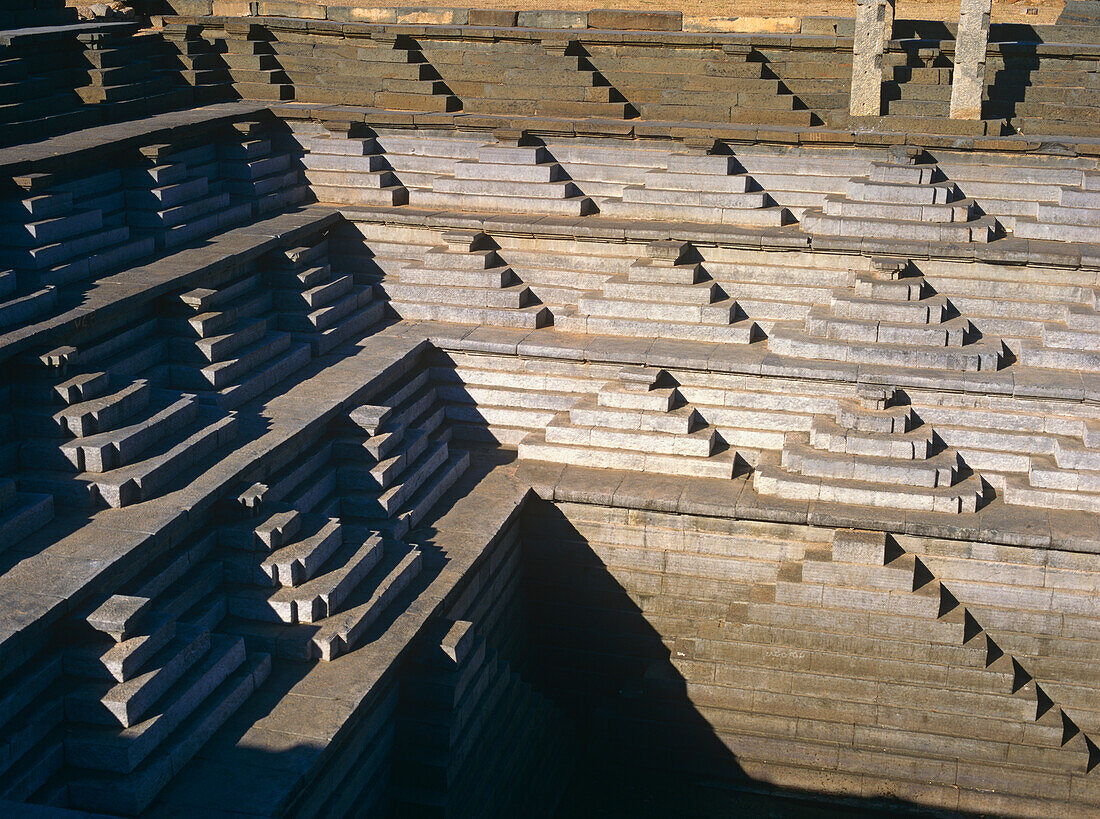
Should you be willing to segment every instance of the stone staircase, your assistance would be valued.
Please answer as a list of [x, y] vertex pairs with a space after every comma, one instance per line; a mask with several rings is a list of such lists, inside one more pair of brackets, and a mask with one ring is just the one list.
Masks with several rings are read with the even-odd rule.
[[859, 235], [884, 239], [965, 243], [991, 241], [996, 230], [995, 220], [978, 214], [974, 201], [962, 197], [956, 186], [945, 179], [935, 163], [928, 160], [922, 149], [912, 146], [891, 147], [891, 162], [872, 161], [869, 176], [851, 178], [846, 194], [826, 196], [823, 212], [805, 211], [802, 218], [803, 229], [816, 236]]
[[933, 430], [924, 425], [907, 404], [899, 402], [896, 390], [861, 385], [858, 402], [841, 400], [834, 420], [816, 415], [809, 433], [788, 432], [779, 459], [771, 453], [762, 456], [752, 477], [757, 493], [789, 498], [947, 513], [974, 512], [983, 505], [986, 492], [981, 478], [974, 474], [955, 451], [943, 447]]
[[248, 25], [246, 21], [226, 20], [225, 50], [221, 57], [227, 68], [234, 89], [244, 99], [270, 100], [275, 101], [294, 99], [294, 88], [280, 64], [271, 36], [263, 27]]
[[191, 91], [173, 69], [164, 41], [157, 35], [138, 34], [136, 23], [111, 23], [79, 27], [51, 26], [43, 22], [0, 48], [0, 124], [4, 125], [0, 145], [39, 139], [49, 135], [178, 108], [192, 103]]
[[983, 338], [969, 320], [958, 315], [948, 300], [936, 293], [921, 275], [915, 275], [907, 261], [877, 257], [871, 260], [871, 271], [855, 273], [855, 287], [834, 289], [828, 308], [819, 304], [810, 309], [804, 324], [792, 322], [775, 322], [769, 333], [769, 348], [776, 353], [802, 358], [835, 360], [866, 364], [928, 368], [968, 372], [991, 371], [1000, 368], [1003, 346], [998, 340]]
[[1060, 185], [1057, 189], [1057, 201], [1036, 203], [1034, 218], [1021, 218], [1014, 221], [1013, 235], [1019, 238], [1053, 241], [1099, 243], [1100, 239], [1100, 171], [1084, 171], [1079, 185]]
[[454, 163], [453, 177], [439, 176], [432, 181], [431, 193], [419, 197], [419, 206], [451, 208], [458, 210], [509, 211], [564, 216], [582, 216], [595, 212], [595, 204], [566, 175], [544, 146], [524, 144], [526, 138], [512, 134], [499, 137], [497, 142], [478, 147], [475, 161], [458, 161]]
[[25, 436], [19, 452], [19, 485], [27, 491], [51, 493], [59, 505], [88, 509], [103, 504], [116, 508], [144, 501], [163, 493], [176, 478], [206, 456], [233, 440], [237, 432], [236, 417], [217, 408], [200, 406], [193, 395], [155, 388], [149, 378], [136, 377], [166, 351], [168, 341], [157, 336], [155, 320], [79, 352], [66, 347], [42, 356], [38, 376], [26, 383], [19, 402], [13, 408], [13, 419]]
[[701, 477], [732, 478], [737, 470], [738, 456], [684, 399], [666, 371], [651, 368], [631, 367], [620, 371], [618, 379], [603, 386], [594, 399], [582, 397], [570, 409], [555, 416], [542, 433], [531, 433], [519, 445], [519, 458], [585, 465], [598, 463], [605, 468]]
[[386, 304], [380, 300], [375, 300], [372, 286], [358, 283], [354, 274], [341, 275], [333, 272], [329, 249], [329, 241], [326, 236], [312, 245], [286, 250], [272, 256], [268, 282], [274, 290], [274, 306], [278, 313], [278, 329], [292, 333], [293, 340], [309, 342], [313, 357], [323, 355], [350, 338], [363, 336], [368, 329], [382, 320]]
[[650, 338], [656, 337], [725, 343], [750, 343], [761, 336], [759, 328], [749, 319], [736, 301], [728, 296], [710, 276], [699, 261], [700, 255], [689, 242], [657, 241], [646, 246], [646, 256], [631, 265], [624, 281], [616, 277], [605, 280], [600, 296], [583, 295], [579, 298], [577, 312], [586, 318], [581, 322], [571, 318], [567, 328], [589, 333]]
[[203, 400], [224, 407], [235, 407], [267, 390], [309, 362], [312, 348], [308, 342], [280, 329], [281, 314], [275, 304], [276, 294], [266, 281], [262, 271], [253, 271], [216, 287], [206, 287], [184, 292], [172, 300], [160, 325], [169, 337], [168, 363], [163, 369], [166, 384], [177, 390], [202, 393]]
[[408, 204], [409, 193], [395, 175], [375, 139], [352, 137], [351, 133], [313, 132], [298, 138], [306, 152], [302, 159], [305, 169], [305, 175], [317, 200], [336, 204], [378, 206], [392, 206]]
[[227, 550], [226, 566], [231, 633], [243, 635], [249, 644], [287, 658], [331, 660], [352, 649], [393, 600], [421, 571], [421, 551], [404, 539], [469, 466], [466, 451], [451, 452], [444, 412], [424, 370], [393, 393], [387, 406], [365, 405], [353, 410], [335, 429], [335, 440], [285, 467], [270, 479], [240, 495], [252, 517], [221, 531], [218, 542]]
[[405, 319], [428, 319], [504, 327], [537, 328], [552, 323], [553, 317], [548, 308], [540, 303], [529, 288], [501, 258], [492, 239], [481, 231], [449, 231], [443, 234], [444, 244], [433, 247], [424, 254], [422, 266], [412, 264], [405, 266], [395, 275], [387, 276], [382, 286], [393, 308]]
[[618, 48], [605, 43], [586, 42], [585, 47], [592, 61], [609, 81], [619, 88], [645, 119], [663, 121], [672, 120], [746, 123], [786, 126], [810, 126], [817, 119], [776, 75], [758, 50], [748, 43], [727, 42], [705, 50], [675, 51], [656, 45], [637, 43]]
[[767, 227], [785, 225], [793, 220], [789, 211], [776, 205], [770, 196], [759, 188], [733, 155], [685, 152], [670, 154], [665, 170], [655, 170], [644, 173], [643, 184], [623, 186], [621, 201], [605, 200], [600, 206], [601, 214], [612, 217], [638, 219], [654, 219]]
[[64, 667], [70, 687], [64, 698], [67, 731], [64, 740], [69, 805], [78, 809], [135, 815], [144, 810], [176, 771], [186, 763], [268, 676], [271, 658], [266, 653], [246, 651], [243, 640], [214, 631], [226, 613], [226, 601], [219, 591], [222, 580], [222, 564], [208, 560], [216, 537], [207, 535], [173, 559], [167, 566], [77, 616], [79, 630], [64, 655]]

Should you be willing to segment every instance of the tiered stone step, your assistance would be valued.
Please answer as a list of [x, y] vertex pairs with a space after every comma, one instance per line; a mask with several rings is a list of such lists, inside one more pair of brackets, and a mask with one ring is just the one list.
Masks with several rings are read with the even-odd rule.
[[154, 248], [153, 238], [137, 236], [126, 223], [126, 204], [123, 192], [123, 174], [115, 169], [68, 180], [59, 180], [50, 175], [34, 174], [18, 177], [19, 190], [0, 206], [0, 234], [9, 247], [5, 255], [15, 274], [4, 276], [4, 303], [0, 308], [0, 321], [5, 325], [28, 322], [56, 309], [57, 296], [52, 287], [98, 275], [152, 252]]
[[90, 32], [77, 35], [84, 47], [83, 58], [89, 66], [88, 75], [90, 83], [75, 89], [84, 104], [105, 105], [111, 108], [111, 119], [127, 118], [189, 104], [191, 99], [171, 73], [166, 54], [158, 38], [151, 36], [135, 36], [105, 32]]
[[408, 204], [408, 190], [400, 183], [374, 138], [357, 138], [329, 133], [299, 135], [299, 141], [306, 150], [302, 160], [305, 167], [305, 175], [318, 201], [349, 205], [390, 206]]
[[0, 798], [17, 802], [26, 801], [64, 766], [64, 708], [61, 700], [64, 689], [60, 651], [36, 651], [31, 656], [21, 660], [2, 682], [3, 695], [0, 699], [0, 733], [7, 751], [0, 763]]
[[276, 314], [278, 293], [265, 285], [263, 273], [251, 272], [216, 289], [202, 288], [183, 293], [171, 303], [177, 315], [163, 322], [172, 334], [168, 380], [173, 388], [190, 391], [200, 391], [204, 400], [226, 407], [237, 406], [267, 390], [307, 363], [311, 357], [310, 345], [279, 329], [280, 316]]
[[[25, 439], [20, 451], [20, 482], [24, 487], [51, 493], [62, 506], [90, 507], [103, 503], [116, 508], [156, 497], [200, 459], [231, 441], [237, 434], [237, 420], [226, 412], [196, 404], [193, 396], [157, 389], [146, 379], [111, 374], [111, 366], [72, 374], [53, 372], [27, 386], [26, 404], [15, 409], [14, 418], [24, 431]], [[108, 342], [98, 348], [89, 348], [81, 358], [85, 366], [119, 363], [115, 344]], [[132, 340], [122, 336], [117, 339], [123, 348]]]
[[229, 193], [221, 190], [216, 184], [219, 174], [218, 150], [216, 143], [180, 150], [168, 143], [142, 147], [143, 165], [127, 171], [128, 200], [131, 206], [126, 219], [131, 226], [149, 231], [156, 237], [158, 247], [171, 248], [186, 244], [201, 236], [209, 235], [246, 220], [252, 213], [251, 205], [246, 202], [235, 202]]
[[483, 145], [478, 148], [476, 162], [457, 161], [454, 165], [454, 176], [440, 176], [433, 179], [431, 192], [416, 197], [421, 206], [442, 207], [465, 211], [513, 211], [564, 216], [582, 216], [595, 212], [595, 205], [565, 174], [544, 146], [520, 144], [523, 139], [508, 139], [501, 142]]
[[970, 372], [996, 370], [1001, 364], [1002, 346], [999, 341], [981, 338], [968, 320], [954, 314], [948, 302], [936, 294], [921, 275], [912, 276], [907, 263], [889, 259], [872, 259], [872, 271], [856, 273], [854, 287], [834, 290], [829, 308], [818, 306], [811, 308], [803, 326], [792, 322], [776, 322], [769, 333], [769, 347], [777, 353], [801, 358], [826, 359], [873, 364], [956, 370]]
[[365, 520], [371, 526], [400, 537], [417, 524], [469, 466], [469, 454], [463, 450], [452, 451], [449, 443], [451, 435], [449, 427], [443, 425], [445, 410], [424, 373], [406, 385], [390, 399], [391, 406], [359, 408], [350, 415], [351, 421], [358, 429], [357, 437], [342, 441], [338, 448], [337, 491], [340, 497], [339, 508], [342, 516]]
[[656, 45], [634, 44], [627, 50], [605, 43], [586, 43], [593, 64], [599, 67], [606, 78], [620, 89], [646, 120], [750, 123], [754, 125], [809, 126], [817, 122], [813, 114], [784, 82], [780, 81], [759, 52], [747, 43], [723, 43], [720, 47], [686, 52]]
[[547, 374], [544, 361], [452, 353], [432, 365], [431, 376], [438, 394], [446, 403], [446, 417], [453, 421], [455, 437], [481, 443], [496, 443], [515, 448], [532, 432], [543, 429], [560, 413], [573, 406], [579, 395], [595, 388], [590, 381], [564, 373]]
[[809, 434], [794, 432], [787, 434], [778, 464], [772, 455], [763, 456], [754, 474], [754, 487], [760, 494], [850, 504], [952, 513], [975, 512], [981, 505], [985, 495], [981, 478], [969, 471], [957, 453], [949, 449], [934, 451], [932, 430], [925, 429], [907, 405], [897, 403], [895, 390], [875, 387], [859, 387], [859, 402], [840, 400], [835, 420], [815, 418]]
[[896, 240], [962, 242], [988, 242], [993, 236], [996, 222], [989, 217], [979, 216], [974, 201], [962, 197], [956, 186], [945, 180], [937, 165], [926, 161], [922, 149], [903, 146], [903, 149], [891, 149], [891, 162], [874, 161], [869, 176], [852, 178], [845, 195], [831, 195], [826, 197], [823, 213], [810, 210], [803, 213], [802, 226], [810, 234], [839, 236], [854, 235]]
[[1017, 218], [1013, 228], [1014, 235], [1020, 238], [1072, 242], [1100, 242], [1100, 172], [1085, 172], [1082, 176], [1082, 182], [1080, 186], [1060, 185], [1056, 202], [1040, 202], [1036, 204], [1034, 218]]
[[584, 396], [567, 412], [559, 413], [542, 433], [532, 433], [519, 444], [519, 457], [592, 466], [687, 476], [733, 478], [737, 464], [737, 454], [726, 447], [714, 428], [705, 424], [696, 410], [687, 403], [665, 371], [642, 367], [631, 367], [620, 371], [619, 379], [602, 387], [594, 400]]
[[242, 98], [275, 101], [294, 99], [294, 87], [279, 64], [275, 48], [270, 41], [271, 37], [261, 26], [250, 26], [244, 21], [227, 21], [225, 42], [226, 50], [224, 57], [234, 87]]
[[449, 231], [443, 237], [445, 244], [431, 248], [424, 256], [423, 266], [404, 266], [397, 275], [387, 276], [382, 286], [395, 310], [405, 319], [428, 319], [508, 327], [537, 328], [552, 323], [553, 317], [547, 307], [538, 303], [532, 292], [501, 259], [491, 238], [481, 231]]
[[2, 478], [0, 482], [0, 552], [16, 544], [21, 540], [44, 526], [54, 518], [54, 497], [49, 494], [19, 491], [16, 482], [10, 478]]
[[490, 62], [467, 42], [438, 39], [421, 41], [420, 45], [428, 61], [437, 68], [447, 87], [463, 101], [463, 110], [467, 113], [498, 115], [565, 117], [581, 119], [592, 117], [621, 120], [637, 114], [624, 98], [591, 63], [582, 49], [567, 37], [551, 32], [542, 42], [499, 40], [494, 44], [493, 58]]
[[221, 565], [208, 559], [215, 537], [207, 535], [174, 559], [168, 566], [130, 586], [130, 592], [113, 595], [91, 610], [79, 613], [81, 636], [65, 653], [65, 669], [75, 685], [64, 701], [69, 727], [65, 740], [66, 763], [78, 770], [69, 782], [70, 805], [79, 809], [134, 814], [143, 811], [178, 768], [188, 761], [267, 676], [271, 664], [268, 654], [246, 652], [242, 639], [211, 633], [224, 616], [227, 607], [219, 591], [222, 577]]
[[350, 338], [363, 335], [367, 329], [382, 319], [385, 307], [382, 301], [373, 299], [372, 286], [357, 284], [354, 275], [340, 275], [333, 272], [329, 256], [329, 240], [323, 238], [314, 245], [286, 250], [271, 258], [272, 270], [268, 273], [269, 282], [274, 288], [274, 304], [278, 314], [278, 329], [290, 332], [295, 340], [309, 342], [313, 356], [322, 355]]
[[647, 256], [631, 265], [625, 281], [610, 279], [604, 283], [601, 296], [581, 296], [578, 305], [578, 313], [587, 315], [584, 329], [589, 333], [652, 338], [671, 338], [724, 343], [752, 343], [759, 335], [759, 329], [748, 319], [736, 301], [728, 296], [699, 263], [699, 255], [690, 243], [663, 241], [649, 244], [646, 249]]
[[219, 165], [219, 186], [236, 199], [251, 202], [253, 215], [257, 216], [279, 211], [306, 200], [308, 192], [296, 160], [291, 155], [292, 145], [280, 134], [262, 122], [235, 122], [226, 139], [218, 143]]
[[644, 184], [623, 186], [621, 202], [610, 199], [600, 205], [601, 214], [614, 217], [760, 226], [780, 226], [793, 221], [789, 211], [776, 205], [767, 193], [759, 189], [734, 156], [691, 153], [677, 153], [669, 156], [665, 170], [655, 170], [644, 174]]

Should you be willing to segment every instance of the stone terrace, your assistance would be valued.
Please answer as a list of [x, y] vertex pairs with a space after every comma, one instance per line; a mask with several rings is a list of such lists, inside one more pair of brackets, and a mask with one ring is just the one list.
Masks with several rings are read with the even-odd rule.
[[[679, 13], [360, 9], [288, 2], [172, 0], [145, 23], [80, 23], [20, 2], [0, 35], [0, 575], [0, 809], [13, 815], [393, 816], [533, 816], [777, 810], [794, 798], [833, 808], [1048, 817], [1100, 813], [1100, 22], [1087, 2], [1071, 3], [1058, 26], [993, 25], [980, 55], [973, 28], [900, 20], [861, 53], [852, 18], [805, 18], [796, 34], [686, 32]], [[951, 89], [976, 58], [984, 67], [972, 119], [959, 118]]]

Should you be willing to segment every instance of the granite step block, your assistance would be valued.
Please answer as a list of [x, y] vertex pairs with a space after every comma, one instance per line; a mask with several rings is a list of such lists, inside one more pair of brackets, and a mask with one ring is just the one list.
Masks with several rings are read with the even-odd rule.
[[308, 364], [313, 356], [314, 341], [298, 343], [298, 338], [293, 338], [293, 342], [285, 352], [265, 360], [263, 364], [250, 370], [248, 375], [240, 381], [221, 390], [213, 396], [202, 396], [200, 400], [209, 401], [224, 409], [230, 410], [266, 392]]
[[730, 452], [720, 452], [708, 458], [691, 458], [613, 449], [601, 449], [590, 446], [572, 446], [548, 443], [542, 431], [529, 434], [519, 445], [519, 458], [569, 464], [591, 468], [597, 464], [602, 468], [685, 476], [732, 479], [736, 468], [736, 456]]
[[534, 301], [530, 288], [524, 284], [514, 284], [498, 287], [484, 287], [449, 285], [406, 284], [402, 281], [384, 283], [383, 289], [393, 303], [417, 302], [459, 305], [482, 308], [517, 309], [526, 307]]
[[50, 522], [54, 516], [54, 497], [50, 494], [45, 494], [30, 492], [17, 492], [13, 501], [0, 514], [0, 551], [18, 543]]
[[71, 804], [82, 809], [136, 815], [142, 812], [177, 772], [188, 762], [270, 674], [270, 656], [262, 653], [249, 653], [235, 672], [231, 674], [212, 691], [163, 745], [163, 751], [123, 779], [111, 776], [75, 778], [69, 788]]
[[400, 179], [390, 170], [382, 170], [370, 173], [338, 171], [330, 171], [307, 169], [304, 173], [305, 178], [312, 187], [358, 187], [378, 189], [401, 187]]
[[313, 309], [325, 306], [350, 292], [354, 286], [354, 276], [346, 275], [331, 278], [327, 281], [316, 283], [303, 290], [280, 290], [275, 292], [275, 305], [279, 310]]
[[707, 458], [714, 454], [717, 446], [717, 435], [714, 429], [704, 428], [681, 434], [672, 434], [642, 429], [637, 430], [582, 426], [570, 417], [570, 421], [563, 425], [558, 419], [545, 428], [546, 444], [562, 444], [568, 446], [592, 446], [600, 449], [629, 451], [682, 456], [686, 458]]
[[396, 514], [400, 508], [448, 459], [449, 449], [446, 441], [433, 441], [423, 454], [402, 473], [400, 482], [394, 484], [380, 493], [366, 492], [346, 493], [343, 497], [341, 506], [343, 514], [367, 518], [385, 518]]
[[61, 451], [73, 468], [83, 472], [105, 472], [133, 462], [145, 450], [167, 435], [190, 426], [197, 416], [197, 407], [190, 397], [186, 396], [163, 408], [138, 423], [70, 441], [61, 446]]
[[453, 164], [453, 176], [455, 180], [474, 180], [487, 183], [496, 182], [526, 183], [532, 185], [565, 182], [569, 177], [558, 163], [548, 163], [531, 165], [497, 164], [464, 160], [459, 160]]
[[421, 207], [435, 207], [470, 212], [511, 212], [566, 216], [584, 216], [596, 211], [595, 203], [591, 199], [581, 196], [565, 199], [551, 199], [522, 195], [514, 196], [469, 194], [434, 191], [425, 191], [417, 195], [417, 204]]
[[113, 429], [121, 425], [126, 419], [148, 407], [152, 396], [152, 390], [147, 380], [139, 379], [126, 384], [109, 395], [99, 395], [88, 400], [74, 403], [52, 415], [54, 434], [67, 434], [77, 438], [81, 438]]
[[320, 518], [308, 521], [308, 526], [295, 541], [276, 550], [263, 560], [258, 569], [265, 582], [280, 586], [296, 586], [315, 576], [323, 565], [341, 545], [344, 535], [339, 521], [335, 519]]
[[331, 557], [320, 567], [315, 575], [296, 586], [282, 586], [273, 591], [264, 589], [243, 589], [230, 593], [228, 603], [230, 615], [264, 622], [303, 623], [315, 623], [335, 614], [343, 601], [370, 572], [382, 557], [382, 541], [376, 534], [357, 538], [349, 538], [335, 549]]
[[405, 428], [400, 444], [387, 449], [387, 454], [372, 464], [366, 465], [355, 462], [343, 464], [338, 468], [337, 478], [338, 486], [341, 491], [385, 490], [391, 486], [399, 476], [425, 452], [431, 439], [427, 431], [414, 428]]
[[150, 499], [162, 493], [181, 472], [190, 468], [211, 453], [235, 438], [237, 433], [237, 422], [235, 417], [229, 416], [210, 421], [200, 418], [200, 428], [164, 451], [151, 456], [140, 462], [95, 476], [94, 482], [100, 497], [110, 506], [117, 508]]
[[145, 714], [210, 647], [210, 632], [204, 629], [187, 626], [181, 626], [175, 638], [148, 660], [139, 673], [123, 681], [105, 686], [94, 683], [84, 683], [65, 698], [65, 708], [69, 719], [76, 722], [110, 726], [130, 727], [138, 723]]
[[234, 357], [213, 363], [198, 369], [190, 370], [191, 376], [186, 378], [179, 370], [183, 367], [173, 369], [173, 382], [176, 383], [177, 373], [181, 376], [178, 385], [184, 389], [224, 389], [239, 381], [263, 363], [289, 350], [293, 341], [288, 333], [268, 332], [254, 343], [234, 351]]
[[467, 324], [484, 324], [490, 326], [535, 329], [552, 324], [553, 316], [548, 308], [542, 305], [536, 305], [515, 309], [500, 310], [495, 308], [470, 307], [459, 305], [391, 301], [390, 305], [404, 318], [410, 320], [429, 320]]
[[567, 200], [582, 196], [581, 190], [571, 181], [549, 182], [542, 184], [534, 184], [524, 181], [506, 181], [498, 179], [456, 178], [440, 177], [433, 182], [433, 191], [440, 193], [459, 194], [483, 197], [501, 196], [519, 199], [527, 197], [534, 199]]
[[895, 434], [886, 434], [874, 431], [864, 431], [843, 427], [830, 419], [815, 415], [809, 433], [809, 442], [814, 449], [857, 456], [869, 456], [922, 461], [928, 458], [932, 447], [933, 432], [925, 425], [909, 431], [900, 430]]
[[627, 336], [638, 338], [659, 338], [716, 343], [749, 344], [760, 338], [760, 331], [755, 323], [747, 320], [732, 324], [697, 324], [617, 317], [609, 318], [591, 315], [585, 321], [586, 332], [596, 335]]
[[122, 729], [87, 725], [68, 733], [65, 742], [65, 755], [67, 763], [78, 768], [125, 774], [131, 773], [185, 721], [207, 697], [221, 685], [245, 660], [244, 644], [240, 639], [215, 634], [210, 637], [210, 649], [156, 703], [150, 716], [136, 724]]
[[[700, 303], [702, 299], [691, 302], [676, 301], [670, 298], [661, 300], [659, 296], [646, 298], [645, 288], [631, 283], [626, 289], [644, 291], [630, 293], [630, 298], [613, 296], [605, 291], [605, 296], [582, 296], [578, 302], [578, 311], [591, 317], [636, 319], [669, 323], [721, 325], [728, 326], [740, 318], [740, 309], [736, 302], [728, 298], [720, 301]], [[703, 293], [705, 299], [709, 294]]]
[[351, 650], [392, 601], [420, 574], [422, 563], [421, 551], [414, 548], [401, 558], [391, 571], [382, 579], [368, 601], [345, 611], [325, 622], [311, 640], [312, 655], [326, 661], [330, 661]]
[[352, 187], [341, 187], [313, 185], [312, 190], [318, 202], [338, 204], [391, 207], [408, 204], [409, 194], [406, 188], [398, 186], [377, 189]]
[[925, 488], [948, 487], [955, 485], [960, 468], [957, 454], [949, 451], [920, 460], [867, 455], [854, 456], [812, 447], [804, 433], [789, 433], [784, 444], [781, 463], [783, 468], [804, 476], [840, 480], [848, 479]]
[[150, 659], [174, 638], [176, 629], [176, 619], [154, 610], [145, 624], [145, 633], [135, 635], [118, 642], [111, 640], [82, 641], [66, 649], [64, 653], [64, 665], [66, 673], [80, 677], [109, 680], [120, 682], [133, 678]]

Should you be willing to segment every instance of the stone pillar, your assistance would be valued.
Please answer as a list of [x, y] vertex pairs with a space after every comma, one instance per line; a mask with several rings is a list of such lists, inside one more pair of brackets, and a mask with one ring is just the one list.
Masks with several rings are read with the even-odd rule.
[[876, 116], [881, 113], [882, 56], [891, 37], [894, 13], [894, 0], [858, 0], [855, 22], [850, 103], [850, 114], [854, 116]]
[[960, 17], [956, 39], [950, 114], [950, 118], [977, 120], [981, 118], [982, 97], [985, 85], [985, 71], [991, 7], [991, 0], [961, 0]]

